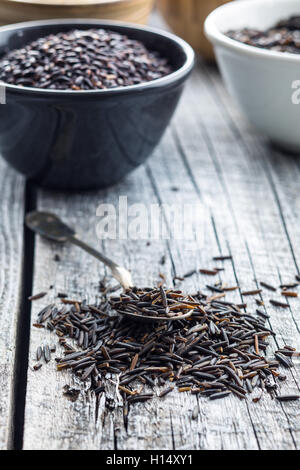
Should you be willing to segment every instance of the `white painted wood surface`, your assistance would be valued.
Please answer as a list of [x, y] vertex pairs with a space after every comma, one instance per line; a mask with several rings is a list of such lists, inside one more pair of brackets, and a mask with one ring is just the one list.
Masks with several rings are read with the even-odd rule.
[[22, 271], [24, 195], [24, 185], [22, 179], [2, 161], [0, 161], [0, 184], [1, 192], [0, 215], [0, 251], [1, 255], [0, 262], [0, 391], [0, 450], [11, 448], [12, 444], [12, 436], [14, 405], [13, 395], [15, 384], [15, 361], [17, 337], [17, 326], [19, 315], [23, 314], [20, 310], [22, 279]]
[[[174, 119], [161, 143], [150, 160], [121, 183], [110, 189], [76, 195], [38, 191], [37, 209], [54, 211], [71, 225], [78, 227], [78, 233], [88, 242], [97, 247], [131, 270], [137, 285], [156, 284], [162, 271], [170, 286], [174, 275], [180, 276], [193, 269], [213, 266], [212, 256], [231, 253], [234, 260], [218, 264], [227, 269], [219, 276], [230, 285], [240, 285], [240, 291], [228, 293], [228, 299], [238, 302], [242, 299], [240, 292], [256, 287], [261, 279], [278, 286], [282, 282], [293, 281], [300, 268], [300, 247], [299, 208], [300, 166], [299, 159], [275, 151], [252, 129], [232, 103], [215, 68], [199, 63], [186, 89]], [[217, 402], [175, 391], [164, 398], [134, 405], [130, 410], [128, 428], [124, 427], [121, 407], [109, 413], [105, 408], [104, 396], [98, 403], [93, 395], [82, 390], [79, 399], [73, 403], [63, 396], [63, 387], [68, 384], [77, 388], [83, 388], [68, 372], [57, 372], [54, 360], [37, 371], [33, 371], [37, 346], [57, 343], [56, 335], [45, 330], [31, 327], [24, 431], [24, 449], [119, 449], [125, 450], [148, 449], [295, 449], [300, 447], [300, 415], [298, 403], [277, 403], [265, 394], [259, 403], [253, 403], [251, 395], [245, 402], [232, 396]], [[10, 444], [7, 438], [11, 417], [14, 350], [1, 345], [14, 345], [19, 286], [20, 264], [22, 249], [22, 187], [4, 166], [0, 176], [3, 181], [7, 201], [0, 206], [0, 213], [7, 224], [0, 224], [0, 234], [3, 238], [3, 255], [7, 260], [0, 285], [3, 293], [0, 344], [1, 357], [6, 368], [0, 376], [2, 391], [7, 384], [8, 393], [0, 395], [0, 447], [7, 448]], [[199, 205], [198, 217], [190, 216], [186, 225], [193, 227], [194, 237], [190, 240], [150, 240], [114, 240], [98, 241], [95, 228], [100, 219], [96, 214], [98, 204], [109, 203], [117, 207], [120, 196], [128, 196], [128, 204], [161, 204], [162, 225], [168, 234], [170, 229], [162, 204], [188, 204]], [[58, 292], [66, 291], [69, 295], [93, 300], [99, 296], [98, 282], [106, 273], [102, 265], [76, 247], [54, 244], [37, 237], [35, 247], [33, 292], [48, 291], [48, 297], [32, 303], [32, 324], [36, 318], [38, 311], [53, 300]], [[269, 348], [270, 355], [279, 345], [290, 344], [300, 349], [300, 298], [290, 300], [290, 309], [284, 310], [272, 307], [268, 299], [282, 297], [264, 290], [263, 295], [271, 326], [278, 335]], [[281, 385], [281, 393], [299, 393], [300, 363], [295, 359], [295, 367], [287, 372], [288, 380]], [[211, 278], [198, 274], [177, 285], [188, 292], [192, 292], [212, 282]], [[254, 298], [246, 297], [250, 312], [256, 309]], [[192, 411], [199, 404], [198, 419], [192, 419]], [[166, 258], [165, 266], [160, 263], [163, 254]], [[8, 231], [14, 234], [13, 241], [7, 235]], [[60, 255], [60, 261], [54, 261], [55, 254]]]

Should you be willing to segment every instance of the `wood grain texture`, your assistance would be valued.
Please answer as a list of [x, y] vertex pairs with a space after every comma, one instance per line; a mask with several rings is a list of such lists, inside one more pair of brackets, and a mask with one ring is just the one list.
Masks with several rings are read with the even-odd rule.
[[[41, 191], [38, 200], [39, 209], [54, 210], [73, 226], [78, 225], [79, 234], [132, 271], [135, 282], [141, 285], [157, 283], [159, 271], [164, 273], [170, 286], [174, 275], [180, 276], [193, 269], [218, 265], [226, 268], [219, 276], [230, 285], [239, 285], [239, 290], [227, 294], [228, 301], [247, 301], [250, 313], [256, 310], [255, 298], [240, 295], [245, 290], [256, 288], [263, 279], [276, 286], [284, 282], [292, 281], [300, 266], [299, 229], [299, 195], [300, 174], [298, 160], [271, 149], [240, 115], [225, 92], [217, 70], [200, 63], [193, 74], [174, 119], [161, 143], [150, 160], [121, 183], [108, 190], [77, 195], [57, 194]], [[54, 360], [36, 372], [32, 371], [36, 349], [41, 344], [56, 342], [56, 336], [44, 330], [32, 328], [25, 418], [24, 445], [25, 449], [246, 449], [297, 449], [300, 445], [300, 417], [298, 403], [278, 403], [265, 394], [256, 405], [252, 400], [257, 391], [244, 402], [232, 396], [217, 403], [174, 391], [167, 397], [131, 407], [127, 429], [123, 428], [122, 407], [117, 407], [111, 412], [106, 411], [104, 395], [97, 403], [93, 395], [83, 392], [74, 404], [61, 395], [64, 384], [81, 387], [67, 372], [56, 372]], [[94, 300], [98, 293], [98, 281], [106, 273], [102, 265], [75, 247], [54, 245], [37, 237], [35, 261], [34, 292], [49, 290], [49, 299], [43, 299], [33, 304], [32, 321], [38, 312], [59, 291]], [[166, 209], [170, 204], [180, 208], [185, 204], [197, 206], [197, 213], [186, 218], [186, 225], [193, 233], [189, 239], [170, 237], [163, 240], [152, 240], [149, 246], [145, 240], [122, 239], [99, 241], [96, 236], [97, 208], [100, 203], [109, 203], [117, 207], [120, 196], [128, 195], [128, 204], [160, 204], [161, 226], [169, 235], [173, 233]], [[268, 351], [270, 355], [280, 346], [287, 344], [300, 348], [300, 299], [289, 299], [290, 308], [285, 310], [272, 307], [270, 298], [281, 299], [280, 292], [272, 293], [264, 289], [262, 294], [266, 310], [270, 314], [269, 324], [277, 334]], [[283, 370], [288, 380], [280, 386], [279, 393], [299, 393], [300, 360], [294, 360], [296, 366], [288, 372]], [[189, 293], [212, 282], [210, 277], [198, 274], [177, 285]], [[222, 253], [233, 255], [233, 261], [213, 262], [212, 257]], [[199, 416], [192, 420], [192, 410], [199, 405]], [[61, 256], [61, 262], [54, 261], [55, 252]], [[159, 260], [166, 255], [166, 264], [162, 266]], [[111, 383], [110, 393], [115, 394], [115, 384]], [[149, 221], [144, 216], [142, 225]]]
[[21, 314], [20, 310], [23, 249], [23, 224], [24, 202], [24, 185], [22, 179], [1, 160], [0, 165], [0, 181], [1, 193], [0, 216], [0, 249], [1, 255], [0, 260], [0, 391], [0, 449], [4, 450], [10, 448], [12, 444], [11, 440], [13, 423], [12, 422], [14, 408], [13, 403], [13, 394], [15, 382], [15, 362], [17, 329], [18, 319]]

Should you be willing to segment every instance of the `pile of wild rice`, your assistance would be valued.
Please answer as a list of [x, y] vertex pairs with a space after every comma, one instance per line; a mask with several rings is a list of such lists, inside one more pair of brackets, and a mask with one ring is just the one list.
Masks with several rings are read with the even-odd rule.
[[112, 31], [101, 29], [91, 29], [84, 31], [76, 30], [40, 38], [21, 49], [10, 51], [0, 61], [0, 80], [9, 84], [46, 89], [67, 90], [95, 90], [129, 86], [143, 83], [155, 80], [171, 73], [172, 69], [167, 60], [163, 58], [156, 52], [151, 52], [139, 41], [130, 39], [126, 36]]
[[160, 285], [158, 289], [152, 288], [141, 289], [136, 288], [117, 297], [111, 297], [110, 301], [111, 307], [121, 315], [133, 315], [147, 319], [156, 318], [157, 320], [162, 319], [175, 319], [181, 317], [185, 318], [191, 316], [195, 307], [199, 302], [194, 303], [189, 296], [185, 295], [180, 291], [166, 290]]
[[[289, 368], [293, 366], [290, 356], [297, 355], [292, 347], [287, 346], [276, 352], [274, 360], [267, 358], [265, 354], [268, 344], [267, 340], [270, 335], [276, 336], [265, 324], [266, 316], [258, 309], [256, 317], [245, 312], [245, 305], [238, 305], [222, 300], [222, 294], [215, 294], [210, 297], [199, 292], [194, 295], [186, 296], [181, 308], [185, 310], [188, 305], [193, 309], [190, 318], [182, 320], [174, 320], [161, 323], [145, 321], [143, 316], [169, 313], [172, 306], [182, 301], [183, 295], [180, 291], [168, 290], [160, 288], [134, 288], [122, 295], [109, 298], [104, 295], [100, 304], [90, 305], [85, 301], [73, 300], [62, 298], [62, 306], [49, 305], [39, 313], [37, 327], [45, 326], [60, 337], [60, 342], [64, 349], [64, 357], [56, 358], [58, 370], [69, 370], [83, 381], [88, 381], [95, 394], [104, 393], [108, 378], [115, 374], [119, 390], [124, 400], [124, 417], [127, 416], [129, 404], [153, 398], [156, 386], [160, 387], [158, 395], [162, 397], [172, 391], [176, 386], [180, 392], [188, 392], [208, 397], [213, 400], [233, 394], [243, 399], [256, 388], [269, 391], [271, 395], [281, 400], [292, 400], [299, 396], [277, 396], [277, 381], [285, 380], [285, 376], [278, 372], [279, 365]], [[142, 321], [132, 321], [122, 315], [123, 311], [138, 312]], [[66, 394], [73, 396], [73, 391], [66, 390]], [[151, 392], [145, 391], [146, 386], [150, 386]], [[260, 397], [255, 397], [253, 401], [258, 401]], [[50, 353], [47, 348], [47, 361]]]

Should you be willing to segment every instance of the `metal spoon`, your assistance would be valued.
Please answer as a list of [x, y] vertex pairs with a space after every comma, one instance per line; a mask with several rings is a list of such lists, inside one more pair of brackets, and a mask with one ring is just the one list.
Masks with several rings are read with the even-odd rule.
[[121, 285], [126, 290], [134, 286], [133, 284], [130, 272], [123, 267], [120, 266], [102, 254], [79, 239], [75, 231], [62, 222], [56, 215], [50, 213], [34, 211], [27, 214], [25, 218], [25, 222], [28, 227], [35, 232], [51, 240], [63, 243], [68, 241], [78, 246], [99, 260], [110, 268], [113, 276]]
[[[78, 238], [76, 232], [61, 221], [55, 214], [38, 211], [34, 211], [27, 214], [25, 218], [26, 226], [35, 232], [51, 240], [62, 243], [67, 242], [73, 243], [81, 248], [102, 262], [110, 269], [113, 276], [121, 285], [126, 290], [132, 288], [133, 284], [130, 272], [123, 267], [120, 266]], [[155, 322], [178, 320], [190, 317], [193, 311], [191, 309], [189, 313], [174, 317], [148, 317], [137, 314], [124, 312], [123, 314], [130, 318], [142, 321], [157, 321]]]

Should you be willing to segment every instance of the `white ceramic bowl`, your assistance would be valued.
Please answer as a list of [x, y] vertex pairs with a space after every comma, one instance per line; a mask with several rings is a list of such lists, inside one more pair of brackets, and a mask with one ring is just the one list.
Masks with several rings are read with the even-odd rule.
[[246, 27], [264, 30], [274, 25], [280, 20], [288, 18], [293, 15], [300, 15], [300, 0], [239, 0], [217, 8], [207, 17], [205, 24], [205, 33], [214, 46], [217, 59], [223, 78], [230, 92], [249, 119], [258, 129], [275, 143], [283, 148], [296, 152], [300, 152], [300, 55], [295, 54], [271, 51], [243, 44], [227, 37], [224, 33], [230, 30], [240, 29]]

